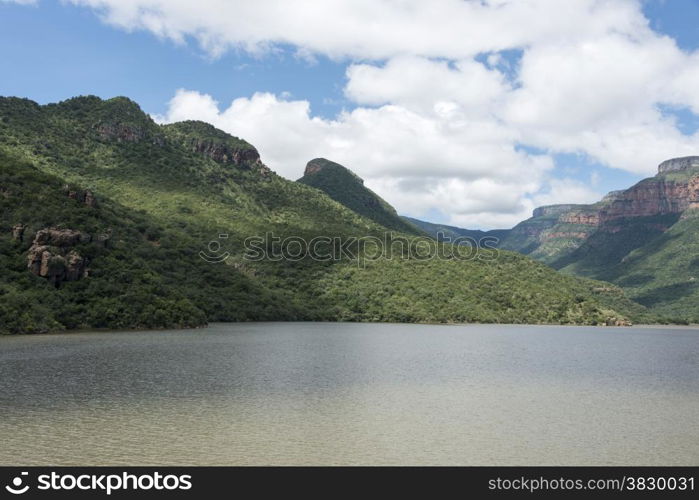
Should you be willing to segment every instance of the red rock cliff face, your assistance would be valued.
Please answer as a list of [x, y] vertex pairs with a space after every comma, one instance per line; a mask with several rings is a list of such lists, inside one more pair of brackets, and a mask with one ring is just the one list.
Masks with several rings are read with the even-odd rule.
[[667, 180], [661, 177], [646, 179], [629, 189], [619, 196], [600, 212], [601, 219], [605, 223], [621, 218], [674, 214], [681, 213], [690, 208], [699, 208], [699, 174], [684, 181]]

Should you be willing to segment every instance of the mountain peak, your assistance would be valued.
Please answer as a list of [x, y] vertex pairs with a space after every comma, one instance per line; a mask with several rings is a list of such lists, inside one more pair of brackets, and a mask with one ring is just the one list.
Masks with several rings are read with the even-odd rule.
[[303, 177], [297, 182], [314, 187], [323, 191], [334, 200], [360, 215], [372, 220], [378, 224], [387, 228], [414, 234], [419, 234], [421, 230], [398, 216], [395, 209], [378, 195], [365, 186], [363, 180], [349, 169], [339, 164], [324, 158], [315, 158], [307, 163]]
[[338, 175], [345, 175], [350, 174], [354, 179], [363, 185], [365, 181], [349, 169], [339, 164], [324, 158], [316, 158], [308, 162], [304, 171], [304, 176], [313, 175], [321, 172], [333, 174], [333, 172]]

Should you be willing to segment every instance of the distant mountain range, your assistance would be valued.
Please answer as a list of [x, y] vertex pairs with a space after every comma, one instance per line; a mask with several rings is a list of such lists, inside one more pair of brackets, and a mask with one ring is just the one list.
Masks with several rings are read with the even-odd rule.
[[426, 234], [440, 241], [453, 242], [470, 245], [479, 244], [485, 237], [497, 244], [509, 234], [510, 230], [491, 230], [487, 231], [466, 229], [453, 226], [432, 223], [405, 216], [402, 216], [403, 219], [418, 227]]
[[483, 232], [445, 226], [407, 219], [430, 234], [445, 230], [447, 234], [469, 235], [477, 239], [488, 234], [499, 238], [499, 248], [518, 252], [532, 257], [566, 273], [609, 281], [622, 287], [632, 299], [662, 315], [699, 323], [699, 156], [669, 159], [659, 165], [657, 175], [643, 180], [626, 190], [611, 192], [600, 201], [589, 205], [554, 205], [537, 208], [531, 217], [511, 229]]
[[[21, 333], [80, 328], [154, 328], [203, 325], [210, 321], [294, 320], [424, 322], [488, 322], [586, 324], [623, 324], [658, 320], [650, 310], [629, 300], [620, 288], [604, 282], [564, 275], [518, 252], [482, 253], [470, 260], [451, 258], [418, 259], [404, 249], [370, 258], [355, 242], [356, 258], [318, 259], [307, 256], [251, 260], [244, 257], [246, 238], [261, 238], [265, 256], [275, 251], [276, 238], [307, 242], [326, 237], [324, 250], [336, 250], [334, 241], [371, 236], [380, 238], [390, 231], [413, 247], [424, 232], [414, 224], [398, 217], [392, 207], [366, 188], [355, 175], [330, 160], [311, 160], [300, 183], [283, 179], [266, 167], [254, 146], [205, 123], [192, 121], [159, 126], [129, 98], [102, 99], [88, 95], [45, 106], [22, 98], [0, 98], [0, 333]], [[446, 251], [452, 246], [434, 243]]]

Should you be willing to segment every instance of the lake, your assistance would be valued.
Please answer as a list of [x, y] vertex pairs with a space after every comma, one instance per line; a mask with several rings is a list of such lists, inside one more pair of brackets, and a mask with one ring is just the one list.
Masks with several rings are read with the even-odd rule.
[[204, 465], [287, 464], [598, 465], [699, 465], [699, 329], [654, 327], [610, 328], [541, 326], [356, 324], [338, 323], [247, 323], [215, 324], [206, 329], [138, 332], [102, 332], [0, 337], [0, 465]]

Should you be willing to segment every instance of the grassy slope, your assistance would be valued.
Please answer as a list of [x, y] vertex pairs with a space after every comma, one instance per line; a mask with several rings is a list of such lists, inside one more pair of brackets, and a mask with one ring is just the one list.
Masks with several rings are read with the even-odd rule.
[[[246, 149], [251, 145], [202, 124], [159, 127], [128, 99], [78, 98], [44, 108], [24, 99], [0, 99], [0, 161], [3, 191], [0, 241], [2, 264], [0, 323], [4, 331], [40, 331], [48, 328], [165, 326], [198, 324], [208, 320], [295, 319], [414, 321], [474, 321], [598, 323], [608, 318], [644, 314], [615, 290], [602, 291], [598, 284], [563, 276], [524, 257], [506, 252], [495, 262], [428, 261], [379, 259], [360, 269], [354, 261], [246, 262], [241, 257], [243, 238], [270, 232], [282, 236], [348, 236], [381, 235], [385, 228], [343, 206], [316, 189], [243, 165], [221, 164], [185, 146], [201, 132], [205, 141], [224, 141], [228, 146]], [[92, 232], [110, 227], [114, 232], [114, 247], [107, 250], [83, 248], [92, 259], [93, 276], [55, 289], [26, 271], [26, 249], [30, 242], [12, 242], [8, 230], [16, 221], [29, 225], [28, 239], [33, 231], [52, 225]], [[207, 264], [197, 255], [220, 233], [230, 234], [225, 247], [233, 256], [224, 264]], [[80, 205], [62, 192], [64, 182], [95, 191], [100, 204], [94, 209]], [[138, 136], [138, 141], [124, 140], [98, 132], [104, 127]], [[13, 316], [25, 318], [13, 323]]]

